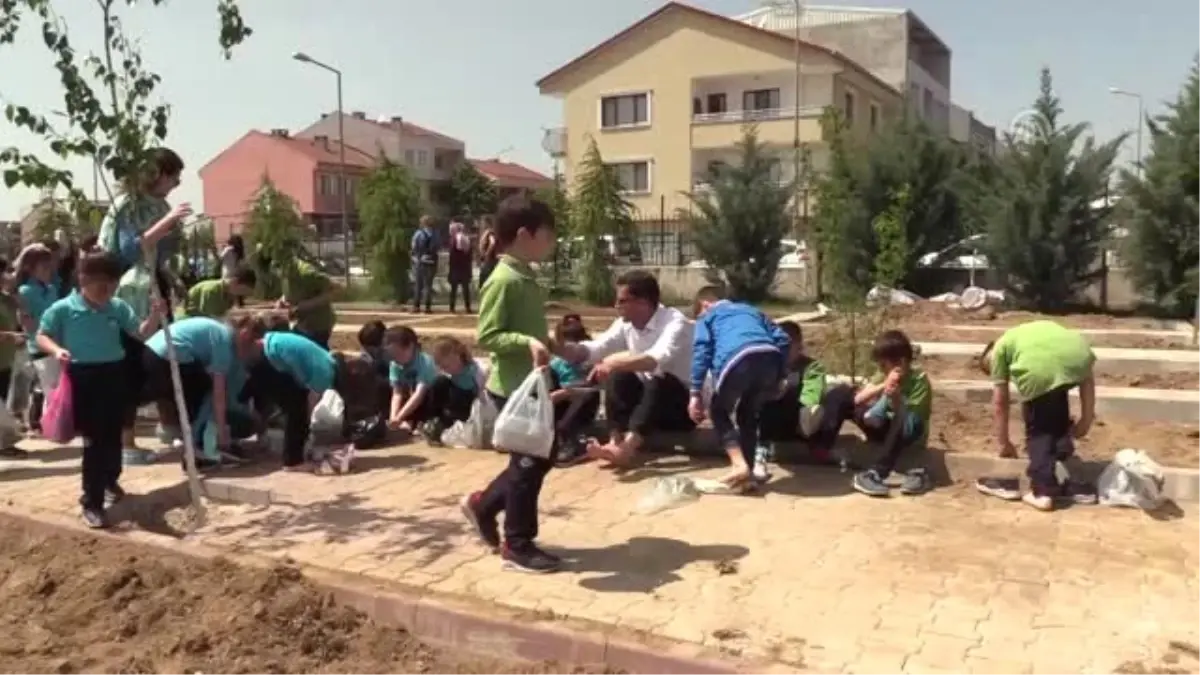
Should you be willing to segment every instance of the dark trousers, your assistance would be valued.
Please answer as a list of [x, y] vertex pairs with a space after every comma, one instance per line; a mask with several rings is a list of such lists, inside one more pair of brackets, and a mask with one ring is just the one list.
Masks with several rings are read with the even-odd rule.
[[682, 432], [691, 431], [695, 426], [688, 414], [687, 409], [690, 395], [687, 387], [677, 378], [668, 374], [655, 375], [644, 381], [636, 373], [618, 372], [612, 373], [605, 384], [605, 413], [612, 432], [622, 434], [631, 431], [644, 437], [655, 431], [669, 431]]
[[1070, 416], [1069, 397], [1070, 386], [1058, 388], [1022, 404], [1022, 412], [1026, 433], [1026, 448], [1029, 458], [1027, 472], [1033, 493], [1039, 496], [1059, 496], [1060, 487], [1056, 472], [1056, 463], [1070, 458], [1075, 450], [1071, 430], [1073, 422]]
[[[853, 420], [870, 442], [880, 445], [881, 454], [872, 467], [882, 477], [886, 478], [895, 468], [903, 452], [924, 437], [925, 430], [920, 418], [910, 411], [906, 418], [896, 417], [875, 418], [867, 417], [866, 413], [872, 408], [871, 404], [854, 405], [855, 389], [845, 384], [832, 387], [821, 400], [824, 411], [821, 424], [817, 432], [809, 442], [816, 447], [831, 448], [836, 440], [844, 421]], [[894, 424], [903, 425], [898, 433], [890, 433]]]
[[[492, 481], [483, 492], [478, 506], [480, 519], [495, 520], [501, 512], [505, 513], [504, 534], [509, 549], [518, 550], [531, 546], [538, 534], [538, 500], [545, 477], [554, 465], [550, 459], [544, 459], [511, 453], [508, 465]], [[490, 392], [497, 409], [503, 409], [507, 399]]]
[[800, 416], [799, 385], [786, 388], [782, 395], [777, 398], [767, 400], [763, 405], [760, 412], [759, 437], [761, 441], [770, 442], [782, 442], [800, 440], [799, 421]]
[[480, 266], [478, 286], [482, 289], [486, 281], [497, 265], [497, 259], [492, 259], [483, 261]]
[[710, 404], [709, 416], [724, 448], [739, 447], [748, 468], [753, 466], [758, 439], [761, 411], [765, 402], [777, 394], [782, 370], [782, 357], [775, 351], [745, 353], [721, 374], [719, 382]]
[[291, 375], [277, 371], [265, 359], [251, 368], [250, 379], [246, 386], [254, 400], [256, 407], [261, 413], [277, 406], [284, 418], [284, 441], [283, 462], [284, 466], [296, 466], [305, 463], [305, 447], [310, 431], [309, 390], [297, 383]]
[[471, 280], [469, 274], [465, 278], [453, 277], [449, 280], [449, 308], [451, 312], [455, 311], [457, 296], [460, 288], [466, 313], [471, 313]]
[[438, 376], [426, 390], [425, 395], [420, 405], [410, 418], [411, 422], [418, 423], [438, 419], [446, 426], [469, 419], [472, 406], [477, 396], [475, 391], [462, 389], [454, 385], [448, 376]]
[[418, 263], [414, 271], [414, 293], [412, 307], [414, 313], [419, 311], [423, 304], [427, 312], [432, 312], [433, 283], [436, 276], [436, 264]]
[[596, 421], [601, 401], [600, 391], [594, 391], [575, 395], [569, 399], [555, 404], [556, 433], [560, 438], [573, 439], [583, 433]]
[[[30, 382], [30, 390], [29, 405], [27, 411], [27, 423], [30, 428], [36, 430], [40, 430], [41, 426], [41, 418], [45, 401], [45, 395], [44, 386], [40, 379], [35, 375]], [[31, 363], [40, 359], [49, 358], [48, 355], [40, 354], [31, 358]]]
[[93, 364], [72, 363], [67, 367], [73, 390], [74, 421], [77, 433], [83, 438], [82, 477], [82, 495], [81, 502], [84, 506], [98, 509], [103, 507], [106, 489], [117, 485], [122, 471], [122, 424], [125, 410], [129, 403], [129, 392], [127, 386], [127, 368], [124, 362]]
[[[145, 375], [145, 382], [137, 398], [137, 404], [156, 403], [162, 426], [170, 428], [180, 428], [180, 417], [174, 394], [169, 361], [165, 358], [158, 356], [153, 350], [147, 349], [143, 352], [143, 364]], [[200, 363], [179, 363], [180, 380], [189, 421], [194, 421], [206, 397], [212, 392], [212, 378]]]

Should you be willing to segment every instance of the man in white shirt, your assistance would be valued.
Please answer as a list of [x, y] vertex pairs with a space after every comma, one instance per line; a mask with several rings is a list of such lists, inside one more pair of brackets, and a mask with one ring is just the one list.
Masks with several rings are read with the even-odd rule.
[[619, 317], [609, 328], [592, 340], [576, 344], [561, 345], [560, 351], [565, 359], [578, 363], [594, 363], [589, 379], [604, 386], [606, 419], [611, 430], [608, 442], [590, 441], [587, 450], [589, 455], [616, 465], [627, 465], [640, 448], [648, 434], [657, 431], [687, 432], [695, 427], [687, 412], [694, 323], [677, 309], [660, 304], [660, 289], [656, 278], [647, 271], [632, 270], [618, 278], [616, 307]]

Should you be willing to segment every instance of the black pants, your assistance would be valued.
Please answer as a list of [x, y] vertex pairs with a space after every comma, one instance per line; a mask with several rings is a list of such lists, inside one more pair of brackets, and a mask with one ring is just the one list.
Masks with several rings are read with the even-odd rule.
[[794, 386], [786, 388], [782, 395], [777, 398], [768, 400], [763, 404], [760, 414], [759, 437], [761, 441], [770, 442], [782, 442], [800, 440], [799, 423], [800, 411], [799, 394], [800, 386]]
[[480, 289], [482, 289], [486, 281], [497, 265], [497, 259], [490, 259], [482, 262], [480, 266], [478, 284]]
[[123, 361], [94, 364], [71, 363], [67, 368], [73, 389], [74, 420], [77, 433], [83, 438], [82, 477], [82, 495], [81, 502], [84, 506], [98, 509], [103, 507], [106, 489], [117, 485], [122, 471], [122, 431], [124, 412], [129, 403], [129, 392], [127, 386], [127, 366]]
[[458, 290], [461, 289], [465, 311], [467, 313], [471, 313], [471, 281], [469, 275], [464, 279], [457, 277], [452, 277], [449, 281], [449, 308], [451, 312], [455, 311]]
[[1059, 496], [1060, 488], [1056, 473], [1056, 463], [1070, 458], [1075, 452], [1071, 430], [1073, 422], [1070, 416], [1069, 397], [1070, 386], [1063, 386], [1022, 404], [1022, 411], [1026, 433], [1026, 448], [1029, 458], [1027, 472], [1033, 493], [1039, 496]]
[[871, 468], [885, 479], [895, 468], [903, 451], [923, 438], [925, 431], [918, 417], [907, 431], [903, 429], [894, 435], [890, 433], [893, 424], [905, 424], [905, 419], [892, 417], [879, 419], [868, 417], [866, 413], [872, 408], [871, 404], [854, 405], [855, 390], [852, 386], [843, 384], [831, 388], [821, 400], [824, 411], [821, 424], [810, 442], [814, 447], [831, 448], [836, 440], [844, 421], [853, 420], [870, 442], [881, 445], [881, 454]]
[[775, 351], [746, 353], [722, 373], [710, 405], [709, 415], [723, 448], [728, 449], [735, 446], [739, 448], [748, 467], [753, 467], [757, 445], [761, 411], [764, 403], [778, 392], [782, 368], [782, 357]]
[[575, 395], [567, 400], [555, 404], [556, 433], [560, 438], [573, 439], [583, 433], [596, 421], [601, 401], [600, 392], [595, 391]]
[[256, 409], [261, 413], [277, 407], [284, 417], [284, 439], [283, 466], [298, 466], [305, 462], [305, 447], [310, 431], [309, 390], [297, 383], [291, 375], [277, 371], [264, 359], [251, 368], [249, 381], [246, 386], [254, 400]]
[[[41, 418], [45, 401], [45, 386], [37, 375], [35, 369], [35, 373], [30, 383], [30, 392], [29, 405], [27, 411], [27, 422], [30, 428], [36, 430], [40, 430], [41, 426]], [[44, 354], [31, 357], [31, 364], [41, 359], [50, 358]]]
[[631, 431], [644, 437], [655, 431], [667, 431], [682, 432], [691, 431], [695, 426], [688, 414], [689, 390], [678, 378], [668, 374], [655, 375], [644, 381], [635, 373], [619, 372], [611, 374], [605, 385], [605, 413], [612, 432], [622, 434]]
[[[544, 459], [511, 453], [508, 464], [502, 472], [496, 476], [483, 492], [478, 506], [480, 518], [492, 521], [501, 513], [505, 512], [504, 533], [507, 546], [511, 549], [518, 550], [531, 546], [538, 535], [538, 501], [545, 476], [554, 467], [551, 459]], [[490, 393], [498, 409], [503, 409], [507, 398]]]
[[[161, 423], [164, 427], [175, 428], [180, 427], [180, 417], [174, 394], [169, 361], [165, 358], [158, 356], [153, 350], [145, 349], [142, 356], [145, 375], [145, 382], [137, 397], [137, 404], [156, 403]], [[194, 421], [206, 397], [212, 392], [212, 378], [200, 363], [179, 363], [180, 378], [187, 414], [189, 421]]]
[[[447, 426], [459, 421], [466, 421], [470, 416], [472, 406], [477, 396], [475, 391], [462, 389], [454, 385], [449, 377], [443, 375], [436, 378], [432, 384], [428, 386], [421, 404], [409, 419], [413, 422], [419, 423], [437, 419]], [[410, 391], [405, 395], [411, 395]]]

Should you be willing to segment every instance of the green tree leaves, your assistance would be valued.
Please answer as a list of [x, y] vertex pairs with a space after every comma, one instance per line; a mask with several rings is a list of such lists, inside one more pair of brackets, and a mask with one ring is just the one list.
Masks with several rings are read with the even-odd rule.
[[277, 189], [265, 175], [251, 204], [244, 233], [251, 264], [256, 270], [258, 277], [259, 295], [263, 297], [278, 297], [282, 292], [283, 281], [297, 260], [306, 257], [301, 234], [305, 226], [293, 199]]
[[578, 262], [582, 297], [585, 301], [597, 305], [611, 305], [615, 299], [615, 288], [608, 260], [608, 242], [626, 239], [633, 235], [633, 206], [624, 198], [623, 189], [614, 171], [605, 164], [594, 139], [589, 139], [589, 147], [578, 167], [571, 207], [572, 232], [579, 240], [578, 245], [572, 244], [569, 249], [573, 262]]
[[471, 162], [463, 160], [456, 168], [451, 177], [447, 196], [452, 217], [467, 215], [474, 217], [495, 212], [497, 204], [497, 191], [491, 180], [480, 172]]
[[374, 285], [379, 289], [391, 294], [394, 300], [402, 301], [408, 297], [411, 240], [417, 228], [421, 212], [421, 193], [419, 184], [406, 168], [381, 156], [380, 163], [362, 182], [358, 191], [357, 203], [361, 226], [358, 243], [365, 251], [366, 266]]

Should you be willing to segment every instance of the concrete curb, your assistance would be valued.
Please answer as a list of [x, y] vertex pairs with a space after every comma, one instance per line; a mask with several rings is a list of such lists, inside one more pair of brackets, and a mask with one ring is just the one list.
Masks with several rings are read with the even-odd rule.
[[[1200, 423], [1200, 390], [1168, 390], [1121, 387], [1097, 387], [1096, 406], [1098, 415], [1117, 415], [1155, 422]], [[986, 403], [991, 401], [993, 386], [990, 382], [979, 380], [938, 380], [935, 385], [937, 390], [969, 402]], [[1078, 400], [1078, 390], [1072, 390], [1069, 395], [1074, 399]], [[1011, 400], [1016, 405], [1015, 389], [1010, 387], [1014, 394]]]
[[[1144, 349], [1105, 347], [1093, 347], [1097, 362], [1097, 367], [1105, 372], [1125, 374], [1142, 374], [1148, 372], [1194, 372], [1200, 381], [1200, 354], [1193, 350], [1173, 349]], [[973, 358], [979, 355], [984, 347], [983, 343], [929, 342], [915, 342], [922, 356], [938, 356], [956, 358]]]
[[[548, 618], [500, 605], [440, 594], [394, 582], [386, 584], [318, 567], [299, 565], [308, 581], [343, 604], [353, 607], [378, 623], [402, 628], [419, 640], [449, 650], [460, 650], [485, 658], [529, 662], [554, 661], [568, 668], [575, 665], [597, 665], [633, 673], [773, 673], [796, 672], [783, 664], [747, 661], [732, 663], [712, 649], [653, 636], [623, 631], [616, 627], [573, 619]], [[244, 565], [266, 568], [279, 564], [276, 560], [218, 549], [207, 545], [138, 530], [98, 532], [59, 518], [5, 510], [5, 514], [34, 528], [45, 528], [72, 535], [83, 534], [151, 547], [203, 561], [225, 558]]]

